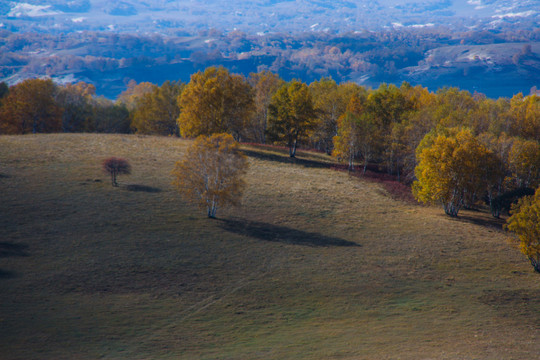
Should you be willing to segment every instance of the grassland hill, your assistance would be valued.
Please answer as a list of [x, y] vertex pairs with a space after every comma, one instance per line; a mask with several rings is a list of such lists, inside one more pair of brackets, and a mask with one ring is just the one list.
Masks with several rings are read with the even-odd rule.
[[[525, 359], [540, 354], [540, 284], [529, 264], [498, 227], [491, 226], [488, 213], [464, 211], [458, 219], [447, 218], [439, 208], [424, 207], [396, 200], [379, 184], [330, 169], [333, 160], [321, 154], [299, 153], [296, 162], [278, 148], [245, 146], [251, 166], [246, 178], [248, 185], [242, 207], [220, 211], [218, 220], [209, 220], [197, 207], [183, 201], [172, 187], [170, 172], [191, 141], [171, 137], [83, 134], [0, 136], [0, 293], [0, 351], [3, 359], [109, 358], [114, 359], [152, 358], [175, 359], [394, 359]], [[113, 155], [128, 158], [133, 166], [132, 175], [119, 178], [120, 188], [113, 188], [99, 167], [102, 159]]]

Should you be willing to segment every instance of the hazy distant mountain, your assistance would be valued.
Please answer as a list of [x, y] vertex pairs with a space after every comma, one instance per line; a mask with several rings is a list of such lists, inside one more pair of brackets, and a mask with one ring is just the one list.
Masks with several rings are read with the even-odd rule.
[[13, 84], [27, 78], [48, 76], [59, 82], [87, 81], [96, 85], [99, 93], [114, 99], [124, 88], [129, 80], [160, 83], [166, 80], [189, 80], [189, 75], [210, 65], [222, 65], [234, 72], [245, 74], [269, 69], [287, 80], [294, 78], [309, 82], [328, 75], [338, 81], [355, 81], [364, 85], [376, 87], [382, 82], [422, 84], [432, 90], [445, 86], [455, 86], [484, 93], [491, 97], [510, 96], [518, 92], [528, 93], [532, 86], [540, 87], [540, 0], [507, 1], [497, 0], [331, 0], [231, 0], [227, 1], [209, 0], [42, 0], [0, 1], [0, 80]]
[[340, 32], [368, 30], [380, 30], [386, 28], [416, 28], [442, 25], [460, 29], [472, 28], [477, 29], [497, 28], [509, 24], [520, 24], [525, 27], [537, 25], [540, 18], [540, 0], [507, 1], [497, 0], [286, 0], [228, 0], [122, 0], [118, 1], [104, 0], [26, 0], [22, 1], [2, 1], [0, 8], [0, 23], [5, 29], [23, 31], [64, 32], [87, 30], [100, 31], [159, 33], [173, 35], [193, 33], [211, 28], [226, 32], [236, 29], [251, 33], [322, 31]]

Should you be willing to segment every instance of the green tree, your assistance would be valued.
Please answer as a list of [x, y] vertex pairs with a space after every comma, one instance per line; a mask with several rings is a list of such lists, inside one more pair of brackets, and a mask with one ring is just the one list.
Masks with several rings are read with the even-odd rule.
[[496, 160], [493, 153], [489, 150], [475, 138], [470, 130], [466, 129], [458, 130], [454, 129], [448, 131], [448, 135], [429, 133], [424, 139], [418, 150], [418, 165], [414, 171], [418, 180], [413, 183], [413, 193], [417, 200], [427, 203], [440, 202], [443, 206], [445, 213], [453, 217], [457, 216], [460, 209], [466, 205], [472, 205], [479, 195], [487, 189], [493, 169], [496, 165]]
[[506, 229], [515, 233], [518, 237], [520, 241], [520, 251], [528, 257], [535, 271], [540, 273], [540, 188], [538, 188], [533, 196], [525, 197], [519, 200], [517, 204], [512, 207], [512, 214], [505, 225]]
[[201, 135], [210, 135], [216, 133], [231, 133], [236, 140], [240, 140], [254, 110], [253, 90], [242, 75], [232, 75], [223, 67], [209, 67], [203, 72], [198, 72], [192, 75], [191, 79], [182, 92], [179, 99], [181, 111], [177, 121], [179, 126], [181, 135], [185, 137], [195, 137]]
[[248, 167], [246, 156], [240, 152], [239, 145], [230, 134], [222, 134], [208, 136], [199, 136], [189, 148], [183, 160], [177, 162], [172, 173], [174, 177], [173, 185], [177, 187], [182, 196], [197, 203], [201, 208], [206, 209], [208, 217], [215, 218], [218, 208], [227, 205], [238, 205], [240, 201], [245, 185], [243, 177]]
[[305, 137], [317, 126], [314, 107], [312, 97], [306, 84], [295, 80], [283, 85], [272, 98], [269, 108], [269, 122], [268, 135], [273, 142], [284, 143], [289, 147], [289, 153], [290, 157], [295, 157], [299, 141]]
[[9, 134], [41, 133], [56, 132], [61, 131], [62, 127], [62, 109], [56, 102], [55, 97], [57, 90], [56, 85], [49, 79], [45, 80], [39, 79], [29, 79], [11, 87], [8, 94], [2, 101], [3, 105], [0, 111], [0, 133]]
[[174, 82], [166, 81], [159, 87], [153, 88], [151, 92], [146, 93], [136, 99], [134, 109], [131, 114], [131, 127], [137, 133], [144, 134], [167, 135], [179, 135], [179, 132], [177, 120], [180, 110], [178, 103], [178, 98], [182, 91], [184, 85], [180, 82]]

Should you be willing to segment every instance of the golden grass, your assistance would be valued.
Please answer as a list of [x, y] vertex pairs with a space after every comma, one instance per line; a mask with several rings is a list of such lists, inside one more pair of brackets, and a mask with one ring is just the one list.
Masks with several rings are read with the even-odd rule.
[[[279, 149], [247, 147], [251, 166], [247, 177], [248, 187], [241, 208], [218, 210], [218, 220], [206, 219], [204, 212], [185, 202], [172, 187], [170, 172], [190, 142], [176, 138], [83, 134], [0, 136], [0, 291], [0, 352], [2, 359], [157, 359], [532, 359], [540, 353], [540, 282], [538, 276], [499, 229], [482, 225], [490, 220], [485, 213], [466, 212], [457, 220], [445, 217], [441, 209], [417, 206], [393, 200], [379, 185], [328, 169], [329, 157], [301, 152], [295, 162]], [[129, 159], [133, 174], [119, 178], [120, 188], [112, 188], [108, 177], [101, 172], [101, 161], [111, 155]]]

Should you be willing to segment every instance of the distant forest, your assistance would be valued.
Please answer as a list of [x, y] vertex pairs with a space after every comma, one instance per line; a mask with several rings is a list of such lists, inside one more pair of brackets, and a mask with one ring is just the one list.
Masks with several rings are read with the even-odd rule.
[[531, 88], [540, 84], [540, 28], [528, 30], [514, 29], [486, 31], [453, 32], [443, 28], [406, 29], [372, 32], [367, 31], [338, 34], [319, 32], [309, 32], [297, 35], [279, 34], [253, 35], [238, 31], [223, 33], [217, 30], [202, 31], [196, 36], [175, 36], [121, 34], [106, 32], [86, 32], [62, 34], [23, 33], [0, 30], [0, 80], [12, 85], [28, 78], [48, 76], [61, 85], [81, 81], [94, 84], [98, 94], [114, 100], [126, 88], [130, 80], [160, 84], [167, 80], [188, 82], [191, 74], [211, 66], [223, 66], [233, 72], [245, 75], [266, 70], [273, 72], [286, 80], [298, 79], [307, 83], [329, 76], [338, 83], [350, 81], [369, 87], [377, 87], [382, 83], [400, 84], [404, 81], [427, 87], [432, 91], [447, 86], [456, 86], [474, 93], [479, 92], [493, 98], [510, 97], [520, 92], [528, 94]]

